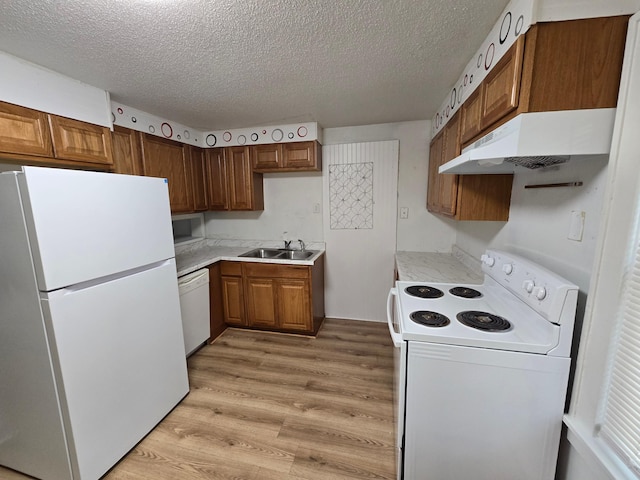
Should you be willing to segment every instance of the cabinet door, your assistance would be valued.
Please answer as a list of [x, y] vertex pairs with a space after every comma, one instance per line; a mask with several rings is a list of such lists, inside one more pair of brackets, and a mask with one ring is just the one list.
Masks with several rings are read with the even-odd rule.
[[306, 142], [299, 142], [283, 144], [283, 168], [291, 170], [316, 171], [321, 170], [321, 155], [319, 145], [316, 141], [310, 141]]
[[[229, 192], [229, 210], [260, 210], [263, 208], [262, 185], [262, 176], [259, 174], [254, 174], [251, 167], [251, 162], [249, 152], [249, 147], [229, 147], [225, 149], [225, 161], [227, 169]], [[254, 187], [259, 195], [255, 195]]]
[[278, 327], [289, 330], [304, 331], [313, 331], [313, 317], [310, 305], [310, 288], [308, 280], [300, 279], [280, 279], [277, 283], [278, 317]]
[[139, 133], [133, 130], [119, 126], [114, 126], [114, 130], [112, 133], [113, 157], [114, 163], [114, 172], [120, 174], [139, 175], [143, 174], [142, 156]]
[[53, 151], [47, 118], [45, 113], [16, 105], [0, 102], [0, 152], [53, 157]]
[[518, 107], [523, 63], [524, 42], [525, 36], [520, 36], [516, 42], [506, 53], [489, 73], [483, 83], [482, 115], [481, 128], [483, 130], [502, 118]]
[[225, 159], [224, 148], [206, 149], [207, 178], [208, 184], [208, 201], [210, 210], [229, 210], [228, 189], [228, 177]]
[[251, 151], [252, 163], [254, 171], [278, 171], [282, 166], [282, 144], [266, 144], [264, 145], [255, 145], [251, 147]]
[[[440, 180], [439, 199], [440, 209], [440, 213], [447, 215], [454, 216], [456, 212], [456, 204], [458, 180], [458, 175], [452, 174], [439, 174]], [[443, 147], [442, 164], [454, 159], [459, 153], [459, 116], [457, 113], [447, 124], [443, 130]]]
[[432, 141], [430, 147], [428, 174], [427, 199], [427, 210], [436, 214], [439, 210], [439, 200], [440, 180], [441, 176], [438, 172], [438, 169], [442, 162], [443, 146], [443, 134], [439, 133]]
[[249, 326], [270, 327], [277, 327], [275, 301], [276, 296], [275, 284], [275, 280], [268, 278], [245, 277], [245, 288], [247, 307], [247, 319]]
[[244, 304], [243, 285], [242, 277], [232, 276], [227, 276], [221, 275], [221, 284], [223, 308], [224, 320], [228, 325], [245, 326], [246, 324]]
[[464, 144], [479, 134], [482, 129], [481, 125], [482, 117], [482, 104], [484, 84], [481, 84], [468, 98], [462, 106], [460, 110], [460, 141], [461, 145]]
[[192, 180], [193, 205], [195, 211], [204, 211], [208, 209], [207, 180], [207, 176], [205, 156], [204, 150], [198, 147], [191, 146], [189, 149], [191, 166]]
[[193, 211], [193, 197], [191, 191], [191, 182], [190, 167], [186, 150], [187, 146], [176, 142], [147, 134], [143, 134], [142, 139], [144, 174], [150, 176], [168, 179], [168, 185], [171, 210], [174, 213], [189, 212]]
[[111, 133], [108, 128], [79, 121], [53, 115], [49, 115], [49, 119], [55, 158], [106, 165], [113, 165]]

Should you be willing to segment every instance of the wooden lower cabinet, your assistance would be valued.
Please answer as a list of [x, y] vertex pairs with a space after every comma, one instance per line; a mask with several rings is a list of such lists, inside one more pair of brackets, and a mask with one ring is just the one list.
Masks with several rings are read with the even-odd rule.
[[221, 267], [220, 263], [216, 263], [209, 266], [209, 288], [210, 310], [210, 333], [209, 342], [213, 342], [227, 327], [224, 317], [224, 313], [222, 300], [221, 279], [220, 271]]
[[231, 326], [246, 327], [307, 334], [316, 334], [324, 317], [324, 260], [322, 255], [312, 266], [265, 263], [222, 261], [220, 268], [221, 291], [224, 321]]

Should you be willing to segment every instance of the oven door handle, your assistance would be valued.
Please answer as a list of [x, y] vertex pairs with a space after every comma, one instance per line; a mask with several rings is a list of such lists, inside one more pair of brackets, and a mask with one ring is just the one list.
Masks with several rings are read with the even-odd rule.
[[393, 321], [393, 303], [392, 301], [393, 297], [397, 297], [398, 293], [396, 288], [391, 288], [388, 295], [387, 300], [387, 319], [389, 331], [393, 342], [395, 347], [401, 347], [403, 341], [401, 335], [395, 331]]

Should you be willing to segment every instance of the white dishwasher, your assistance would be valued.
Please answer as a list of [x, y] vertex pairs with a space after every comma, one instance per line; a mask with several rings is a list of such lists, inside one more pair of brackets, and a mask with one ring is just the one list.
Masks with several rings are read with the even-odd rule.
[[197, 350], [210, 337], [209, 280], [209, 271], [205, 268], [178, 278], [178, 282], [184, 337], [185, 354], [188, 356]]

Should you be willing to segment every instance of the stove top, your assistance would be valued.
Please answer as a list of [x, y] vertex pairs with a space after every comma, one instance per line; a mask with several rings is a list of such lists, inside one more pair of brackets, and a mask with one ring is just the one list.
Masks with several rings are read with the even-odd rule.
[[562, 356], [569, 356], [576, 308], [578, 288], [549, 270], [517, 255], [501, 251], [489, 250], [482, 257], [482, 267], [485, 274], [483, 285], [455, 284], [398, 281], [392, 292], [396, 297], [394, 323], [403, 340], [426, 342]]

